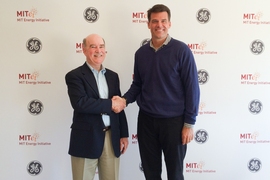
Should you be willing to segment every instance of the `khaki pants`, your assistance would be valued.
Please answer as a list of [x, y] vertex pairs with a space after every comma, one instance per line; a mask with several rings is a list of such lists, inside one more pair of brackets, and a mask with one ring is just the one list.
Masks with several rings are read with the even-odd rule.
[[119, 170], [120, 158], [116, 158], [114, 154], [114, 153], [111, 140], [111, 132], [109, 129], [106, 133], [105, 137], [104, 148], [101, 157], [98, 159], [94, 159], [82, 158], [71, 156], [72, 172], [73, 176], [73, 180], [93, 180], [96, 173], [96, 168], [98, 167], [99, 180], [118, 180], [119, 178]]

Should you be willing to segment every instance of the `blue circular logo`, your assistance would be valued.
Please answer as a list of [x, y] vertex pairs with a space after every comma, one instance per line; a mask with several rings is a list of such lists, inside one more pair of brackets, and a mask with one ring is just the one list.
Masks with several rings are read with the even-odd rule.
[[202, 129], [201, 129], [197, 131], [196, 130], [195, 137], [195, 141], [200, 144], [203, 144], [208, 140], [209, 136], [207, 132], [208, 131], [206, 131]]
[[205, 8], [201, 8], [203, 9], [199, 9], [196, 14], [196, 17], [199, 23], [204, 24], [208, 22], [209, 22], [210, 18], [211, 18], [211, 14], [209, 10]]
[[208, 82], [209, 78], [209, 74], [206, 70], [202, 69], [198, 71], [198, 81], [200, 85], [202, 85]]
[[264, 43], [260, 40], [254, 40], [250, 45], [250, 49], [253, 54], [258, 55], [262, 53], [265, 48]]
[[83, 15], [86, 21], [90, 23], [92, 23], [96, 22], [99, 18], [99, 13], [97, 9], [93, 7], [88, 7], [88, 9], [87, 7], [83, 13]]
[[26, 43], [26, 47], [29, 52], [33, 54], [35, 54], [41, 51], [42, 47], [42, 45], [41, 41], [37, 38], [33, 37], [34, 38], [30, 38]]
[[247, 166], [250, 171], [254, 173], [258, 172], [261, 168], [262, 166], [262, 164], [260, 160], [256, 158], [251, 159], [248, 163]]
[[263, 106], [261, 102], [259, 100], [255, 99], [256, 100], [253, 100], [249, 103], [248, 108], [250, 112], [251, 113], [255, 115], [259, 114], [262, 110]]
[[42, 171], [43, 170], [42, 165], [40, 162], [36, 161], [34, 161], [30, 162], [27, 166], [27, 170], [30, 175], [34, 176], [39, 175]]
[[27, 107], [30, 114], [35, 115], [37, 115], [41, 114], [42, 110], [43, 112], [44, 107], [41, 101], [40, 101], [36, 99], [31, 101], [30, 101]]

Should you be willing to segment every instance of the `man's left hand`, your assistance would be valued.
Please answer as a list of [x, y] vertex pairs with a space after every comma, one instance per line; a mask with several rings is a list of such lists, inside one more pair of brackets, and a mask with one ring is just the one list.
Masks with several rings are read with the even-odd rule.
[[186, 127], [184, 126], [182, 130], [182, 144], [184, 145], [190, 143], [193, 139], [194, 135], [193, 130], [193, 128]]
[[128, 138], [121, 138], [120, 141], [120, 150], [121, 154], [124, 154], [127, 149], [128, 145]]

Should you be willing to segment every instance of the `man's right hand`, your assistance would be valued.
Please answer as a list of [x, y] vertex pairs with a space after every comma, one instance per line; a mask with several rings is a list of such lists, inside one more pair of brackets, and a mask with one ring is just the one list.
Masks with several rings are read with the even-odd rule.
[[126, 101], [125, 99], [118, 96], [113, 96], [112, 101], [112, 110], [116, 113], [118, 113], [122, 111], [126, 106]]

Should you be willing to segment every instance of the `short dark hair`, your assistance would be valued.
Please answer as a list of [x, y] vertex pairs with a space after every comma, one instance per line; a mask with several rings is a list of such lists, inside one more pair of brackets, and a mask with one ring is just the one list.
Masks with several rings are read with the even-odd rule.
[[168, 16], [168, 20], [170, 21], [171, 15], [170, 9], [166, 6], [162, 4], [157, 4], [155, 5], [147, 11], [148, 22], [149, 21], [150, 23], [151, 17], [151, 13], [166, 12], [167, 12]]

